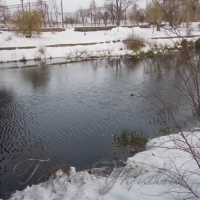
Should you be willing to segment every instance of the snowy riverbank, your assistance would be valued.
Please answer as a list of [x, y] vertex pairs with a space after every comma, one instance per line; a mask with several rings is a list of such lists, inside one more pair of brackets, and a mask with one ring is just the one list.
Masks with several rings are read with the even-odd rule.
[[[125, 168], [113, 168], [113, 171], [109, 173], [107, 177], [96, 176], [96, 169], [94, 174], [90, 174], [87, 172], [76, 172], [75, 168], [71, 166], [69, 175], [65, 174], [61, 171], [57, 171], [56, 175], [52, 175], [48, 181], [40, 184], [29, 187], [22, 191], [23, 192], [18, 191], [12, 195], [11, 200], [17, 200], [21, 199], [28, 200], [34, 200], [38, 199], [43, 200], [70, 200], [74, 199], [79, 200], [95, 200], [93, 199], [100, 200], [134, 200], [132, 199], [143, 200], [186, 199], [190, 198], [194, 200], [199, 199], [200, 193], [199, 184], [200, 186], [199, 171], [199, 149], [200, 132], [186, 132], [157, 138], [156, 138], [148, 142], [146, 151], [139, 153], [128, 159]], [[99, 169], [106, 171], [106, 167]], [[106, 158], [102, 163], [106, 164]], [[198, 157], [198, 162], [194, 159]]]
[[[157, 47], [166, 45], [169, 47], [173, 47], [175, 41], [179, 40], [178, 38], [170, 39], [151, 39], [154, 38], [160, 38], [168, 36], [173, 37], [179, 35], [186, 36], [186, 29], [184, 28], [176, 30], [169, 30], [168, 28], [164, 28], [159, 33], [152, 28], [148, 28], [143, 29], [138, 27], [132, 28], [124, 28], [121, 27], [106, 31], [87, 32], [86, 35], [82, 32], [76, 32], [72, 29], [68, 29], [64, 32], [44, 33], [39, 37], [34, 35], [32, 38], [28, 38], [16, 36], [13, 32], [3, 32], [0, 35], [0, 62], [17, 61], [36, 60], [56, 58], [64, 58], [69, 62], [79, 58], [106, 57], [130, 55], [134, 55], [135, 52], [128, 50], [126, 46], [123, 42], [123, 40], [132, 35], [139, 37], [144, 41], [145, 46], [140, 50], [143, 52], [150, 50], [156, 43]], [[192, 26], [192, 30], [191, 34], [195, 36], [200, 34], [198, 24], [194, 23]], [[7, 48], [14, 50], [4, 50]]]

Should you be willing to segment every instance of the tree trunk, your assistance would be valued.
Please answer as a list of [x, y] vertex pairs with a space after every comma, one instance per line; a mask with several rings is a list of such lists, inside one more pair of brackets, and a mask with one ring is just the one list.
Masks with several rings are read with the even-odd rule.
[[156, 26], [157, 27], [156, 31], [160, 31], [160, 24], [157, 23]]

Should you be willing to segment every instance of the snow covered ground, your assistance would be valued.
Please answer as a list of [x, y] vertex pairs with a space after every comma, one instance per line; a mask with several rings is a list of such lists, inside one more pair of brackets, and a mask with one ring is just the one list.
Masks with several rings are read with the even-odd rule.
[[101, 161], [105, 166], [99, 169], [95, 168], [89, 173], [85, 171], [83, 172], [76, 172], [75, 168], [71, 167], [68, 175], [60, 171], [50, 177], [50, 179], [46, 182], [31, 186], [22, 191], [18, 191], [11, 196], [10, 200], [20, 200], [24, 199], [29, 200], [94, 200], [151, 200], [178, 199], [199, 199], [200, 195], [200, 177], [199, 159], [200, 147], [199, 143], [200, 137], [200, 132], [186, 132], [157, 138], [156, 138], [148, 142], [146, 151], [139, 153], [128, 159], [125, 168], [115, 168], [114, 166], [112, 171], [108, 173], [106, 177], [99, 176], [97, 172], [106, 171], [106, 162], [110, 161], [107, 159]]
[[[85, 36], [83, 32], [76, 32], [72, 29], [68, 29], [63, 32], [47, 33], [43, 33], [40, 37], [36, 36], [31, 38], [25, 38], [24, 36], [18, 37], [12, 32], [3, 32], [0, 35], [0, 48], [4, 48], [13, 47], [17, 49], [13, 50], [0, 50], [0, 62], [14, 61], [27, 60], [55, 58], [65, 58], [70, 61], [76, 58], [100, 57], [111, 56], [118, 56], [130, 54], [134, 54], [134, 51], [127, 50], [126, 46], [122, 41], [132, 34], [141, 38], [145, 41], [145, 47], [140, 51], [145, 51], [149, 50], [152, 46], [152, 44], [156, 43], [159, 45], [164, 45], [173, 46], [175, 41], [179, 39], [173, 39], [173, 41], [168, 39], [159, 39], [155, 40], [150, 38], [172, 36], [182, 35], [186, 35], [186, 29], [172, 30], [167, 29], [163, 29], [159, 33], [152, 28], [147, 29], [143, 29], [138, 27], [132, 28], [124, 28], [120, 27], [107, 31], [87, 32]], [[198, 23], [193, 23], [191, 35], [200, 35], [200, 32], [198, 27]], [[76, 46], [54, 47], [47, 47], [50, 45], [55, 45], [58, 44], [72, 44]], [[28, 47], [34, 47], [30, 49], [18, 49], [20, 47]], [[85, 45], [80, 45], [87, 43], [95, 43], [97, 44]]]

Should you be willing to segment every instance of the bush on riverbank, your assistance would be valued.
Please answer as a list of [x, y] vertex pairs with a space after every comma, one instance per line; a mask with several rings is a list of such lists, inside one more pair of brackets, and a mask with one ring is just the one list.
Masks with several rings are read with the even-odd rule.
[[185, 39], [184, 38], [181, 42], [181, 46], [184, 48], [187, 48], [188, 44], [188, 41]]
[[195, 48], [200, 49], [200, 38], [198, 38], [195, 43]]
[[138, 134], [134, 131], [130, 132], [126, 130], [123, 130], [121, 134], [119, 135], [114, 135], [114, 141], [116, 145], [116, 146], [121, 147], [128, 146], [128, 145], [134, 148], [134, 150], [139, 151], [140, 151], [144, 150], [147, 142], [148, 142], [148, 138], [140, 134]]
[[187, 39], [183, 39], [180, 44], [183, 48], [193, 48], [194, 46], [194, 41], [190, 40], [189, 42]]
[[132, 50], [135, 52], [138, 52], [143, 46], [144, 48], [144, 43], [142, 39], [138, 37], [134, 36], [136, 35], [132, 35], [130, 36], [124, 40], [124, 43], [127, 47], [127, 49]]

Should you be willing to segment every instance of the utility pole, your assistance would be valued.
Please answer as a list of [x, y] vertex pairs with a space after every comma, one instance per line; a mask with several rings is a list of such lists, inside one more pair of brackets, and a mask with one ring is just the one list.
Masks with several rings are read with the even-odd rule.
[[62, 28], [64, 28], [64, 24], [63, 13], [63, 4], [62, 0], [61, 1], [61, 8], [62, 20]]
[[146, 0], [146, 13], [148, 9], [148, 0]]
[[49, 9], [49, 5], [46, 4], [46, 10], [48, 23], [50, 24]]
[[23, 1], [25, 0], [21, 0], [22, 4], [22, 14], [24, 12]]
[[29, 4], [29, 13], [31, 11], [30, 4], [30, 0], [28, 4]]
[[4, 18], [3, 22], [4, 20], [4, 26], [6, 24], [6, 20], [5, 17], [6, 19], [5, 14], [5, 1], [3, 1], [3, 8], [2, 6], [3, 12], [3, 20]]

